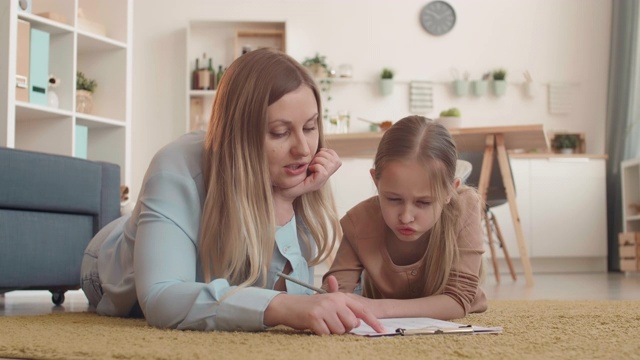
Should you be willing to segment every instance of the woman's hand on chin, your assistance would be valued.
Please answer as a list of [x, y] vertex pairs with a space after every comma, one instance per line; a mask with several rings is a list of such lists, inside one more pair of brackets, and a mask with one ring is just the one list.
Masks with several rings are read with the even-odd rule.
[[308, 166], [308, 176], [300, 183], [290, 188], [285, 189], [279, 188], [273, 190], [281, 197], [290, 199], [292, 201], [298, 197], [306, 193], [318, 190], [326, 183], [330, 176], [336, 172], [342, 164], [341, 160], [334, 150], [326, 148], [321, 148], [316, 154]]

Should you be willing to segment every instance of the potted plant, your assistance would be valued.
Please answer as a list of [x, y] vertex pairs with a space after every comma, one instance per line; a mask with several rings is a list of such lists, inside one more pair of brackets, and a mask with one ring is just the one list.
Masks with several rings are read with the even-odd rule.
[[97, 87], [97, 83], [96, 80], [87, 78], [83, 72], [78, 71], [76, 81], [76, 111], [88, 114], [92, 113], [91, 112], [93, 103], [92, 96], [93, 93]]
[[461, 123], [461, 113], [459, 109], [455, 107], [447, 109], [441, 112], [439, 118], [435, 121], [441, 124], [448, 129], [455, 128], [459, 128]]
[[476, 80], [472, 81], [472, 87], [473, 91], [476, 96], [482, 96], [486, 94], [487, 93], [488, 85], [488, 81], [491, 76], [491, 72], [486, 72], [488, 73], [483, 74], [480, 80]]
[[493, 86], [494, 94], [497, 96], [501, 96], [505, 95], [506, 91], [506, 77], [507, 73], [505, 69], [498, 69], [493, 71], [492, 75], [493, 79]]
[[323, 56], [317, 53], [312, 57], [307, 57], [301, 64], [306, 67], [314, 77], [319, 78], [324, 78], [329, 76], [330, 72], [329, 66], [326, 62], [326, 56]]
[[552, 144], [554, 148], [559, 150], [560, 152], [565, 154], [569, 154], [573, 153], [578, 146], [579, 142], [579, 134], [556, 134], [553, 139]]
[[383, 69], [380, 76], [380, 90], [382, 95], [388, 95], [392, 94], [393, 90], [393, 82], [394, 72], [392, 69], [388, 68], [383, 68]]

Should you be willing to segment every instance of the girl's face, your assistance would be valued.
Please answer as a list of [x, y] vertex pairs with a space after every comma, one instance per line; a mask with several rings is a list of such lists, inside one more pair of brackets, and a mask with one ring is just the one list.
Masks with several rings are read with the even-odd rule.
[[375, 169], [370, 170], [377, 187], [382, 214], [386, 223], [395, 234], [399, 240], [408, 242], [418, 240], [433, 227], [440, 217], [442, 212], [442, 205], [437, 203], [435, 194], [433, 194], [427, 171], [424, 166], [413, 159], [412, 161], [393, 161], [387, 164], [378, 181], [375, 176]]
[[281, 189], [288, 189], [302, 182], [307, 177], [307, 168], [317, 151], [319, 140], [317, 103], [312, 89], [302, 84], [298, 89], [285, 95], [267, 108], [267, 115], [268, 127], [265, 141], [269, 170], [272, 186]]

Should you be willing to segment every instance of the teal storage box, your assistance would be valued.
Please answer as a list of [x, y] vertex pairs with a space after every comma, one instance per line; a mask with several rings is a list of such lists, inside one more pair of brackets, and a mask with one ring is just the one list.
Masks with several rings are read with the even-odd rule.
[[32, 28], [31, 30], [30, 53], [30, 73], [29, 102], [36, 104], [46, 106], [48, 105], [48, 96], [47, 92], [48, 84], [49, 62], [50, 34], [44, 31]]
[[76, 158], [87, 159], [88, 145], [88, 127], [81, 125], [76, 125], [75, 128], [76, 129], [75, 133], [75, 153], [74, 155]]

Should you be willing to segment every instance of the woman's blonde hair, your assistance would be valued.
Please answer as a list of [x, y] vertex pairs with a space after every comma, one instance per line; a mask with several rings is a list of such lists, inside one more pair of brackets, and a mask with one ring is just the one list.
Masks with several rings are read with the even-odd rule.
[[429, 295], [442, 293], [450, 276], [453, 262], [458, 257], [457, 234], [458, 224], [461, 214], [460, 194], [465, 191], [477, 192], [472, 188], [462, 185], [456, 190], [454, 187], [457, 158], [456, 146], [449, 132], [441, 125], [429, 119], [419, 116], [408, 116], [398, 121], [388, 130], [384, 134], [378, 147], [374, 163], [376, 179], [379, 179], [387, 164], [394, 161], [409, 161], [414, 160], [424, 165], [428, 172], [428, 181], [431, 186], [431, 193], [435, 195], [435, 201], [441, 205], [443, 210], [440, 218], [431, 230], [425, 257], [425, 279], [431, 279], [424, 284]]
[[[305, 68], [288, 55], [274, 49], [259, 49], [243, 55], [233, 62], [225, 72], [219, 84], [204, 145], [203, 170], [206, 192], [200, 228], [199, 258], [205, 283], [217, 278], [226, 278], [231, 285], [249, 286], [261, 281], [263, 287], [274, 248], [276, 226], [272, 188], [264, 146], [268, 127], [267, 116], [267, 107], [301, 86], [307, 86], [313, 91], [318, 107], [318, 119], [322, 119], [320, 94], [316, 84]], [[308, 233], [317, 246], [317, 255], [308, 261], [311, 266], [324, 260], [332, 250], [338, 236], [339, 226], [338, 217], [330, 187], [328, 182], [322, 189], [302, 195], [294, 201], [294, 211], [298, 220], [298, 233], [307, 244], [307, 249], [312, 249]], [[318, 120], [319, 148], [324, 146], [322, 122]]]

